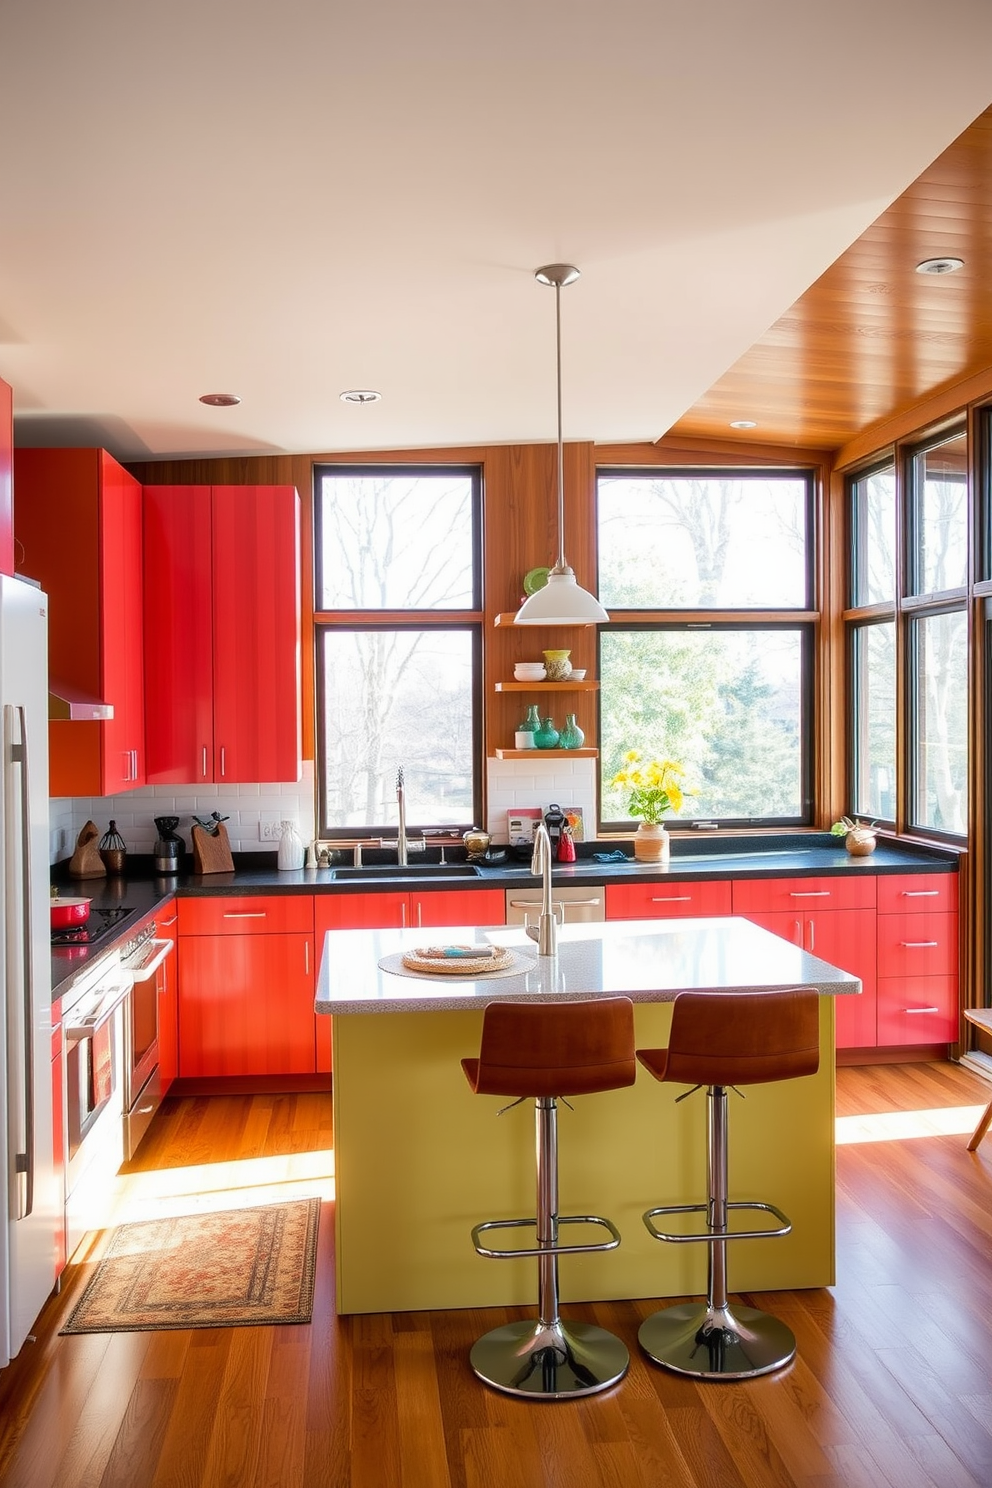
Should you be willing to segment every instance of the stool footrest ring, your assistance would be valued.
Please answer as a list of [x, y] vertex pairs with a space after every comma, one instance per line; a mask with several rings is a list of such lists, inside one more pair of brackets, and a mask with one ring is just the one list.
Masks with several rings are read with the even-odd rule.
[[478, 1224], [472, 1230], [473, 1245], [479, 1255], [489, 1258], [524, 1258], [579, 1253], [590, 1253], [613, 1250], [621, 1243], [621, 1236], [611, 1221], [600, 1216], [559, 1216], [556, 1223], [560, 1226], [567, 1224], [589, 1224], [605, 1228], [612, 1237], [609, 1241], [598, 1243], [528, 1247], [519, 1249], [491, 1249], [480, 1244], [479, 1238], [485, 1231], [525, 1227], [536, 1228], [537, 1218], [528, 1218], [490, 1221]]
[[702, 1243], [713, 1244], [724, 1241], [778, 1237], [789, 1234], [792, 1229], [791, 1221], [781, 1210], [772, 1204], [755, 1201], [736, 1201], [726, 1203], [727, 1211], [738, 1210], [760, 1211], [770, 1213], [780, 1221], [780, 1227], [741, 1231], [711, 1231], [689, 1234], [678, 1234], [659, 1230], [652, 1222], [654, 1217], [663, 1214], [690, 1213], [709, 1213], [709, 1205], [705, 1203], [699, 1204], [656, 1207], [645, 1212], [641, 1217], [650, 1234], [658, 1240], [674, 1243]]

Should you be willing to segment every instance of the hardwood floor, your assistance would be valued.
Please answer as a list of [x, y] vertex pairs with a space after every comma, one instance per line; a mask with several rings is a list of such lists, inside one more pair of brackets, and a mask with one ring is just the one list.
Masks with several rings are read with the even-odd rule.
[[[60, 1337], [57, 1330], [92, 1270], [92, 1258], [77, 1262], [39, 1320], [37, 1337], [0, 1376], [0, 1482], [7, 1488], [324, 1488], [821, 1488], [990, 1488], [992, 1479], [992, 1136], [973, 1154], [966, 1141], [988, 1097], [988, 1085], [952, 1064], [912, 1064], [843, 1069], [838, 1074], [838, 1284], [829, 1290], [771, 1294], [754, 1299], [786, 1319], [799, 1337], [798, 1359], [784, 1371], [749, 1383], [696, 1385], [641, 1361], [635, 1335], [651, 1301], [567, 1308], [618, 1332], [631, 1345], [632, 1369], [616, 1391], [569, 1404], [524, 1404], [478, 1385], [466, 1362], [474, 1337], [513, 1314], [496, 1311], [336, 1318], [333, 1309], [333, 1220], [329, 1198], [322, 1216], [313, 1325]], [[122, 1215], [136, 1218], [165, 1203], [228, 1204], [330, 1189], [330, 1101], [310, 1095], [169, 1100], [125, 1180]]]

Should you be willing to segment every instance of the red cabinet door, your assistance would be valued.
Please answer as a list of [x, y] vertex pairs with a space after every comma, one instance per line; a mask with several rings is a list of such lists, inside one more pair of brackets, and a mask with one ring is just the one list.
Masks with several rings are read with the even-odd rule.
[[49, 662], [52, 681], [66, 683], [79, 694], [113, 704], [114, 719], [100, 722], [53, 721], [50, 726], [49, 789], [52, 796], [112, 795], [144, 783], [144, 737], [142, 655], [141, 486], [104, 451], [96, 449], [29, 449], [15, 451], [15, 534], [24, 551], [23, 571], [38, 580], [49, 596]]
[[718, 881], [606, 885], [606, 919], [611, 920], [643, 919], [659, 917], [699, 917], [731, 915], [731, 882]]
[[958, 969], [957, 914], [925, 913], [887, 914], [878, 916], [878, 970], [881, 977], [956, 976]]
[[836, 1048], [867, 1048], [876, 1044], [876, 990], [875, 913], [870, 909], [832, 911], [819, 914], [783, 911], [747, 913], [744, 917], [860, 978], [863, 990], [859, 996], [836, 996], [835, 1001], [836, 1031]]
[[102, 725], [103, 794], [113, 794], [145, 784], [143, 610], [142, 487], [105, 452], [100, 450], [100, 557], [102, 697], [114, 704], [114, 717]]
[[491, 889], [474, 890], [446, 890], [427, 893], [412, 893], [408, 921], [413, 926], [435, 927], [442, 926], [484, 926], [505, 924], [505, 895], [503, 890]]
[[333, 929], [357, 929], [400, 928], [409, 923], [409, 896], [406, 892], [364, 893], [359, 892], [336, 895], [316, 895], [314, 903], [315, 926], [318, 939], [318, 947], [322, 949], [324, 933]]
[[213, 487], [212, 496], [214, 699], [214, 780], [218, 782], [261, 782], [294, 781], [299, 778], [301, 754], [300, 598], [299, 579], [299, 497], [294, 487]]
[[144, 518], [143, 561], [145, 604], [145, 657], [146, 777], [149, 784], [190, 784], [213, 780], [213, 681], [211, 488], [207, 486], [145, 486], [143, 494]]
[[258, 1075], [313, 1074], [316, 1070], [313, 937], [309, 935], [251, 934], [240, 936], [191, 936], [180, 940], [179, 987], [180, 1073], [183, 1078]]
[[918, 977], [878, 978], [878, 1044], [883, 1045], [903, 1046], [954, 1042], [958, 1037], [958, 981], [956, 976], [926, 976]]

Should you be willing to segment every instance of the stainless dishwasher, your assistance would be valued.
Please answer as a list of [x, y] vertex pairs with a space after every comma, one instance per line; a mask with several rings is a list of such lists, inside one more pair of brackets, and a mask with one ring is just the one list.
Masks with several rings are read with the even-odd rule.
[[[601, 885], [584, 887], [552, 885], [552, 903], [556, 910], [561, 906], [560, 914], [564, 923], [605, 921], [605, 888]], [[528, 910], [534, 923], [540, 910], [542, 894], [540, 886], [506, 890], [506, 921], [508, 925], [525, 923]]]

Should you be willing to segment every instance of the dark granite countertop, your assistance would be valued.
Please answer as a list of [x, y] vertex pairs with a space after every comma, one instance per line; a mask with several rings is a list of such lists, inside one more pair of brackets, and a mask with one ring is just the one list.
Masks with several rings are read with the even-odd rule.
[[[236, 856], [234, 872], [199, 876], [187, 872], [171, 877], [155, 876], [150, 858], [129, 858], [126, 878], [73, 880], [57, 869], [53, 875], [63, 892], [92, 897], [93, 909], [125, 907], [130, 911], [115, 928], [117, 933], [96, 946], [52, 949], [53, 997], [65, 991], [83, 968], [132, 935], [148, 916], [171, 898], [266, 894], [327, 894], [457, 890], [533, 887], [539, 884], [526, 863], [508, 856], [503, 862], [481, 865], [477, 877], [435, 877], [416, 859], [408, 877], [392, 875], [385, 879], [335, 880], [335, 869], [277, 870], [274, 853]], [[881, 839], [873, 855], [857, 858], [848, 855], [840, 839], [823, 832], [699, 838], [673, 836], [670, 864], [642, 864], [629, 857], [624, 861], [598, 861], [594, 853], [631, 852], [631, 844], [606, 841], [579, 844], [576, 863], [554, 865], [553, 879], [557, 886], [747, 878], [807, 877], [829, 875], [957, 872], [958, 860], [954, 851]], [[388, 853], [366, 855], [386, 861]]]

